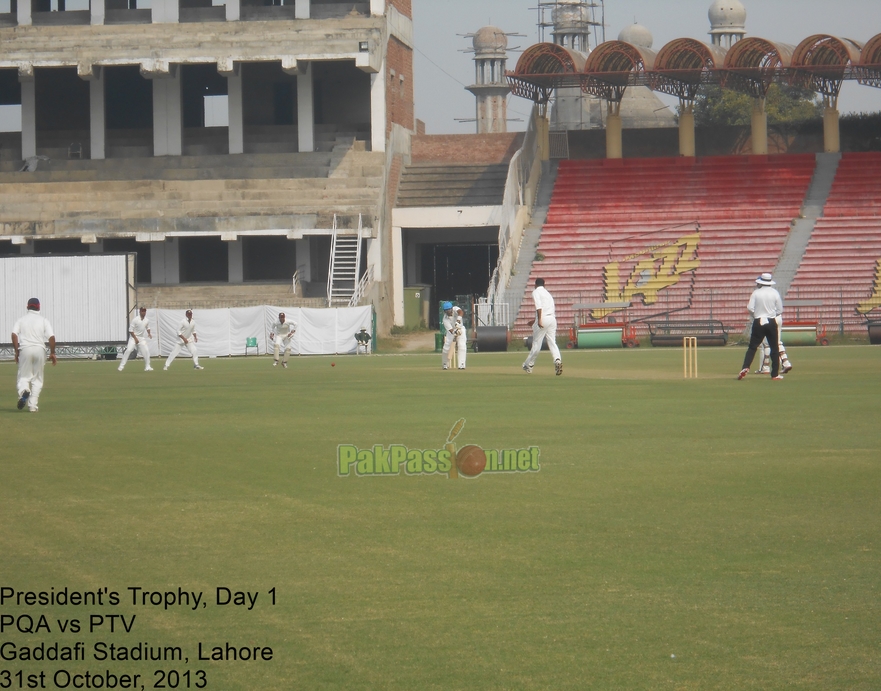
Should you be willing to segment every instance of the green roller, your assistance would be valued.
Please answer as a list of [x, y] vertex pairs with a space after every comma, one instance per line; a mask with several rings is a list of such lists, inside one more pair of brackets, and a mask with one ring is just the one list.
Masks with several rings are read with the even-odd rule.
[[618, 348], [623, 347], [622, 340], [622, 327], [579, 329], [577, 335], [577, 348]]
[[815, 326], [798, 326], [788, 327], [784, 324], [782, 332], [782, 339], [784, 346], [788, 347], [794, 345], [816, 345], [817, 330]]

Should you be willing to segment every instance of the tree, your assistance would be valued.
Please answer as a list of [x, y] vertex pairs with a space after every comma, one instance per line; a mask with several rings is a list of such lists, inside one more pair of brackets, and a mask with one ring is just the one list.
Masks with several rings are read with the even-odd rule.
[[[703, 88], [695, 100], [694, 107], [695, 125], [700, 126], [750, 126], [754, 99], [749, 95], [713, 85]], [[806, 121], [819, 119], [822, 114], [822, 106], [820, 98], [812, 91], [787, 85], [771, 84], [764, 103], [769, 126], [790, 126]]]

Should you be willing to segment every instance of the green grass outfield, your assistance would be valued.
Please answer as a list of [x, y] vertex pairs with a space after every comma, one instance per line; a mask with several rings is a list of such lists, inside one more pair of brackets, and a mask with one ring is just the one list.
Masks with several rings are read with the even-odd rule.
[[[442, 372], [438, 354], [295, 358], [285, 371], [264, 357], [205, 360], [201, 373], [180, 357], [168, 372], [143, 373], [140, 360], [118, 373], [114, 362], [66, 361], [48, 369], [38, 415], [15, 410], [14, 365], [0, 364], [0, 586], [18, 591], [117, 592], [119, 605], [0, 605], [2, 650], [84, 644], [86, 661], [0, 661], [0, 688], [27, 688], [28, 676], [44, 673], [44, 688], [74, 687], [73, 674], [141, 674], [137, 686], [223, 690], [743, 689], [878, 689], [881, 684], [881, 347], [791, 348], [795, 370], [781, 383], [755, 375], [736, 381], [744, 350], [732, 347], [700, 350], [698, 380], [684, 380], [681, 349], [564, 351], [565, 375], [555, 378], [549, 354], [542, 353], [532, 376], [520, 371], [525, 352], [469, 355], [467, 372]], [[451, 479], [444, 475], [338, 476], [337, 445], [441, 450], [452, 427], [461, 417], [467, 421], [455, 444], [494, 449], [540, 448], [540, 471]], [[184, 660], [94, 660], [95, 641], [117, 646], [180, 649]], [[132, 605], [130, 589], [201, 592], [207, 607]], [[272, 647], [272, 661], [198, 660], [199, 643], [206, 654], [216, 646]], [[216, 604], [217, 587], [260, 593], [254, 607]], [[21, 614], [46, 623], [38, 633], [20, 633]], [[58, 621], [79, 619], [81, 632], [60, 631]]]

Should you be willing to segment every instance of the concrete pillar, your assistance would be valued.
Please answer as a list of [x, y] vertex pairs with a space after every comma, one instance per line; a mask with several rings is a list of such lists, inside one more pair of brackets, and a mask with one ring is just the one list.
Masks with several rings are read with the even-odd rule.
[[307, 237], [295, 240], [295, 248], [297, 265], [297, 269], [299, 276], [301, 282], [305, 281], [307, 282], [311, 281], [311, 260], [310, 239]]
[[36, 111], [35, 80], [32, 78], [21, 81], [21, 115], [22, 127], [21, 136], [22, 158], [26, 159], [37, 154], [36, 138]]
[[105, 117], [105, 95], [103, 78], [104, 74], [103, 70], [98, 70], [97, 77], [89, 82], [90, 94], [90, 159], [105, 159], [106, 130]]
[[402, 228], [398, 227], [392, 227], [391, 237], [392, 265], [391, 269], [393, 310], [393, 320], [395, 325], [400, 326], [404, 326], [405, 322], [404, 309], [404, 276], [402, 242]]
[[372, 16], [383, 16], [386, 8], [386, 0], [370, 0], [370, 11]]
[[91, 19], [90, 21], [91, 25], [104, 25], [105, 21], [105, 0], [90, 0], [90, 5]]
[[225, 15], [226, 21], [238, 21], [241, 17], [241, 4], [240, 0], [226, 0], [225, 7]]
[[693, 103], [690, 103], [681, 110], [679, 117], [679, 155], [685, 157], [694, 157], [696, 153], [695, 136], [695, 125], [693, 107]]
[[387, 64], [384, 58], [378, 72], [370, 75], [371, 83], [370, 97], [371, 101], [371, 150], [377, 152], [385, 152], [387, 122], [386, 117], [386, 82]]
[[18, 26], [28, 26], [32, 25], [31, 4], [31, 0], [18, 0], [17, 5], [17, 22]]
[[823, 118], [824, 134], [824, 153], [836, 153], [840, 152], [840, 142], [839, 113], [834, 106], [828, 105], [824, 108]]
[[545, 108], [544, 111], [536, 113], [536, 133], [539, 158], [542, 161], [548, 161], [550, 157], [549, 132], [549, 118]]
[[298, 127], [298, 152], [309, 152], [314, 151], [314, 90], [311, 63], [303, 61], [298, 61], [298, 74], [296, 78], [297, 86], [297, 103], [298, 111], [297, 115]]
[[169, 77], [153, 78], [153, 118], [154, 140], [154, 156], [169, 155], [181, 155], [183, 134], [182, 117], [181, 79], [179, 70], [173, 70]]
[[239, 238], [228, 243], [228, 283], [240, 284], [244, 282], [243, 267], [243, 240]]
[[164, 241], [150, 242], [151, 258], [151, 284], [175, 285], [180, 283], [179, 255], [177, 238], [168, 238]]
[[764, 106], [764, 99], [754, 99], [751, 118], [752, 153], [755, 155], [768, 155], [767, 121], [767, 116]]
[[179, 0], [153, 0], [152, 9], [152, 23], [179, 23]]
[[310, 19], [310, 0], [295, 0], [295, 19]]
[[103, 240], [99, 239], [97, 241], [92, 243], [88, 244], [88, 249], [90, 253], [95, 254], [99, 254], [103, 253]]
[[244, 153], [243, 97], [242, 81], [241, 72], [235, 72], [227, 76], [228, 96], [228, 142], [230, 154], [239, 154]]
[[623, 158], [623, 145], [622, 134], [623, 126], [621, 117], [619, 112], [610, 110], [607, 116], [606, 129], [606, 159], [619, 159]]

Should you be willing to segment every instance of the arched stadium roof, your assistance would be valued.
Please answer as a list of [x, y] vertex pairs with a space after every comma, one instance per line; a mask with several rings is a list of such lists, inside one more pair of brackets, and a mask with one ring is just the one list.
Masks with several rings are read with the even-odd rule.
[[857, 67], [858, 83], [881, 88], [881, 34], [877, 34], [866, 43], [861, 52], [859, 65]]
[[876, 35], [863, 45], [852, 39], [816, 34], [805, 39], [795, 46], [750, 36], [734, 43], [728, 50], [688, 38], [674, 39], [656, 52], [619, 40], [603, 42], [587, 55], [550, 43], [536, 44], [524, 51], [514, 71], [506, 75], [513, 94], [546, 104], [555, 88], [579, 87], [587, 93], [612, 101], [620, 101], [627, 86], [642, 85], [689, 100], [694, 99], [701, 84], [716, 84], [760, 98], [764, 97], [772, 82], [795, 84], [829, 96], [837, 96], [842, 80], [857, 80], [863, 85], [881, 87], [881, 34]]
[[693, 100], [701, 83], [713, 83], [712, 70], [724, 63], [725, 50], [718, 46], [713, 46], [697, 40], [685, 38], [672, 41], [664, 45], [655, 57], [655, 68], [649, 75], [649, 86], [654, 90], [689, 100]]
[[850, 39], [841, 39], [833, 36], [820, 34], [808, 37], [797, 46], [792, 56], [791, 83], [825, 95], [837, 96], [846, 70], [849, 66], [859, 63], [862, 44]]

